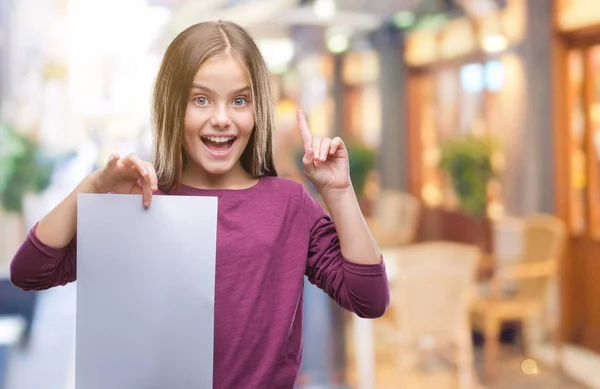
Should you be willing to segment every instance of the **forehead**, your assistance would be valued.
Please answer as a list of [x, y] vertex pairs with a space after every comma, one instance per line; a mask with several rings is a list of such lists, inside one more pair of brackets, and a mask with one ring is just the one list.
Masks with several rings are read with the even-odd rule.
[[223, 54], [213, 57], [204, 62], [197, 71], [194, 77], [194, 83], [200, 83], [207, 86], [214, 86], [218, 85], [223, 86], [232, 85], [236, 85], [236, 87], [249, 85], [249, 73], [246, 67], [236, 58], [227, 54]]

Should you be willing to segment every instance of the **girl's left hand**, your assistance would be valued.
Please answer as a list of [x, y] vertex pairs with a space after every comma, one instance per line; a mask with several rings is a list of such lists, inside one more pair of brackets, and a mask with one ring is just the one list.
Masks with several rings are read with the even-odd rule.
[[351, 187], [351, 182], [349, 172], [349, 162], [347, 150], [340, 136], [332, 139], [313, 136], [303, 112], [300, 109], [297, 114], [298, 125], [303, 140], [305, 153], [303, 159], [304, 171], [306, 175], [319, 191], [333, 189], [345, 189]]

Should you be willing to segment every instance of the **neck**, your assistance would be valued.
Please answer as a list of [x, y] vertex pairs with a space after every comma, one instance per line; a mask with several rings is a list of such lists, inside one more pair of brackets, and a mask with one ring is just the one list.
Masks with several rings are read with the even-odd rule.
[[201, 168], [196, 166], [190, 165], [183, 170], [182, 183], [184, 185], [201, 189], [244, 189], [252, 186], [256, 184], [258, 180], [251, 176], [241, 165], [242, 164], [238, 162], [229, 172], [217, 175], [208, 173]]

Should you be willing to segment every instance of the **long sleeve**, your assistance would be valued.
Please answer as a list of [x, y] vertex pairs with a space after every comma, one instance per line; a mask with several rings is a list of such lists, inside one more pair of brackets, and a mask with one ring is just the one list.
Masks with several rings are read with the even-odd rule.
[[42, 290], [64, 285], [76, 280], [76, 237], [66, 247], [59, 249], [51, 248], [38, 239], [36, 232], [37, 223], [29, 232], [26, 238], [12, 260], [10, 267], [11, 282], [16, 286], [24, 290]]
[[375, 265], [367, 265], [350, 262], [343, 257], [334, 224], [332, 220], [315, 200], [305, 193], [303, 204], [310, 234], [310, 239], [306, 274], [310, 282], [324, 291], [335, 301], [344, 308], [364, 318], [377, 318], [384, 314], [389, 304], [390, 297], [385, 264], [382, 258], [380, 263]]

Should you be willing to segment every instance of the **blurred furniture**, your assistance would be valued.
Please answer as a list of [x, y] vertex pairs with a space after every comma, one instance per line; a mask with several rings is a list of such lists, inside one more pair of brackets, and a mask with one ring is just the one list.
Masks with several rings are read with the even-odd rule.
[[391, 300], [390, 313], [391, 327], [386, 332], [386, 340], [396, 344], [399, 370], [402, 378], [410, 377], [412, 371], [425, 369], [437, 360], [443, 360], [445, 364], [450, 363], [456, 371], [460, 389], [476, 388], [476, 377], [474, 370], [473, 349], [469, 316], [469, 307], [472, 300], [476, 277], [478, 262], [481, 256], [481, 250], [474, 245], [452, 242], [437, 241], [421, 243], [403, 247], [395, 250], [387, 250], [386, 255], [393, 269], [390, 279]]
[[[508, 321], [519, 321], [522, 325], [525, 350], [528, 354], [531, 344], [530, 324], [532, 319], [539, 317], [544, 313], [550, 284], [555, 280], [559, 263], [567, 238], [567, 230], [563, 221], [552, 215], [534, 215], [525, 219], [523, 224], [522, 255], [516, 260], [503, 260], [497, 266], [486, 293], [475, 299], [471, 308], [473, 325], [482, 331], [485, 338], [484, 349], [484, 367], [486, 378], [491, 381], [495, 376], [499, 347], [498, 338], [502, 323]], [[558, 347], [558, 332], [554, 339]]]
[[416, 236], [419, 222], [421, 206], [419, 200], [411, 194], [391, 189], [382, 189], [374, 205], [374, 212], [373, 217], [367, 219], [368, 224], [374, 236], [380, 247], [390, 247], [406, 245], [413, 242]]
[[523, 249], [524, 219], [513, 217], [506, 217], [493, 221], [492, 228], [492, 235], [493, 245], [492, 255], [496, 266], [501, 266], [515, 263], [521, 256]]
[[[419, 222], [421, 205], [418, 199], [411, 194], [391, 189], [382, 189], [373, 204], [374, 211], [372, 217], [367, 217], [367, 222], [374, 237], [381, 248], [397, 248], [412, 243], [416, 236]], [[357, 367], [358, 381], [357, 389], [373, 389], [375, 382], [375, 357], [374, 353], [375, 347], [373, 340], [374, 336], [372, 320], [368, 319], [363, 319], [353, 314], [352, 319], [355, 353], [355, 362]], [[388, 254], [384, 249], [383, 255], [388, 271], [388, 278], [394, 266], [387, 259]]]
[[415, 240], [419, 242], [430, 241], [449, 241], [477, 245], [484, 253], [491, 254], [493, 251], [493, 243], [492, 220], [484, 216], [476, 216], [468, 215], [458, 211], [441, 207], [437, 207], [422, 205], [421, 214], [417, 235]]

